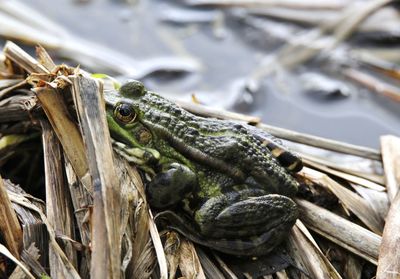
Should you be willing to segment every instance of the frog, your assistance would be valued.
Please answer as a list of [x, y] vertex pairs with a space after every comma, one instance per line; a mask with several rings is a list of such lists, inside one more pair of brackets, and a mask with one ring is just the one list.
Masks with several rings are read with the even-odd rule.
[[293, 200], [299, 185], [294, 175], [303, 167], [300, 157], [285, 147], [282, 142], [261, 129], [242, 122], [204, 117], [193, 114], [171, 101], [154, 92], [147, 90], [140, 81], [129, 81], [121, 86], [119, 90], [106, 95], [106, 116], [115, 151], [138, 167], [144, 175], [146, 197], [150, 207], [158, 212], [156, 216], [157, 224], [162, 224], [169, 229], [175, 230], [194, 242], [224, 253], [239, 256], [258, 256], [267, 255], [285, 239], [298, 217], [298, 208]]

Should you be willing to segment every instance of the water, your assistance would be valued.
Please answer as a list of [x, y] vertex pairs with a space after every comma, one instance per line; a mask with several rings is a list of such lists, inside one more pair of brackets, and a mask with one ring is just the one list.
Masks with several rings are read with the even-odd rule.
[[[88, 1], [85, 5], [69, 0], [59, 0], [51, 5], [45, 0], [23, 0], [26, 4], [37, 8], [48, 17], [64, 26], [71, 32], [87, 39], [129, 55], [141, 61], [162, 56], [175, 56], [190, 59], [200, 66], [197, 72], [185, 74], [158, 74], [149, 76], [143, 79], [146, 85], [153, 90], [171, 96], [189, 100], [193, 94], [204, 104], [258, 116], [268, 124], [360, 145], [379, 148], [379, 135], [388, 134], [400, 135], [400, 111], [397, 104], [346, 80], [325, 65], [326, 61], [317, 60], [289, 71], [281, 70], [272, 74], [261, 82], [259, 89], [254, 92], [246, 91], [244, 85], [247, 78], [265, 56], [277, 50], [285, 39], [299, 31], [299, 26], [255, 18], [240, 18], [241, 10], [235, 10], [229, 13], [210, 9], [190, 9], [182, 5], [177, 1], [139, 1], [134, 5], [129, 5], [121, 1]], [[347, 87], [349, 96], [345, 97], [316, 92], [312, 94], [304, 92], [304, 80], [301, 75], [310, 71], [323, 74], [329, 78], [342, 80]]]

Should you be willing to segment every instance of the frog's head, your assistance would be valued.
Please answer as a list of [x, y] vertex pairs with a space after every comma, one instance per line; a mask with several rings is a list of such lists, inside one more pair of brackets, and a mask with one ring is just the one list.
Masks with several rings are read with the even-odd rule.
[[158, 161], [160, 158], [160, 153], [152, 147], [153, 135], [149, 129], [141, 122], [144, 113], [140, 108], [141, 99], [147, 92], [143, 84], [137, 81], [132, 81], [121, 86], [119, 93], [113, 94], [106, 93], [105, 97], [107, 105], [107, 119], [110, 132], [112, 137], [117, 143], [121, 143], [124, 145], [123, 152], [135, 162], [139, 164], [145, 164], [151, 162]]

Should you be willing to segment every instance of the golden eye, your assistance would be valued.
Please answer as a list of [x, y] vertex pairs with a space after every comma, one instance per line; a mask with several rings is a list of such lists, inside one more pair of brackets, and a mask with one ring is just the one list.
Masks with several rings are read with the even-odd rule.
[[115, 107], [114, 112], [115, 117], [120, 121], [125, 124], [133, 123], [136, 118], [136, 114], [134, 110], [130, 105], [122, 103], [120, 103]]

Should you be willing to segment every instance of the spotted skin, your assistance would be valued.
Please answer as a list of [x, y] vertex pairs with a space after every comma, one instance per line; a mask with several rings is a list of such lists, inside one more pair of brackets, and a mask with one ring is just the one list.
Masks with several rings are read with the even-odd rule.
[[[195, 116], [156, 94], [148, 91], [139, 82], [132, 82], [122, 86], [119, 93], [113, 96], [106, 96], [109, 128], [113, 137], [118, 143], [116, 148], [134, 162], [153, 179], [147, 184], [146, 191], [151, 206], [169, 213], [161, 215], [160, 219], [168, 219], [169, 226], [181, 232], [194, 241], [226, 253], [238, 255], [260, 255], [268, 253], [279, 244], [293, 225], [297, 217], [297, 209], [295, 204], [290, 198], [297, 192], [298, 183], [291, 174], [301, 169], [302, 165], [299, 157], [285, 149], [281, 143], [268, 134], [254, 127], [239, 123]], [[124, 119], [134, 119], [134, 122], [123, 123]], [[124, 111], [117, 111], [122, 106]], [[123, 113], [123, 120], [118, 118]], [[130, 115], [129, 107], [134, 115]]]

